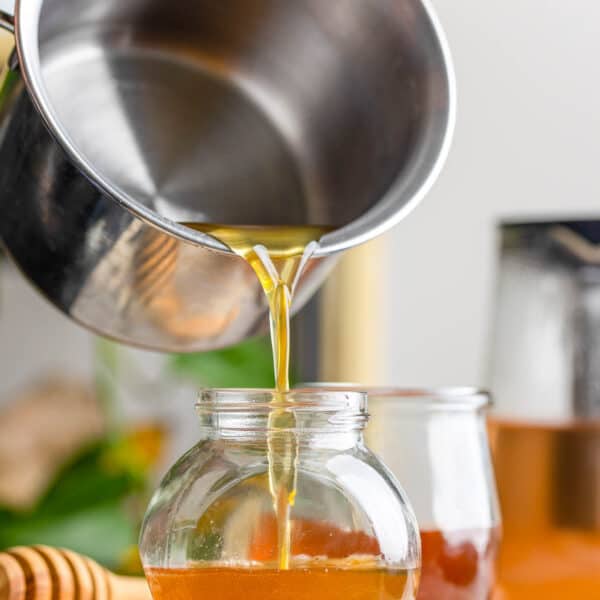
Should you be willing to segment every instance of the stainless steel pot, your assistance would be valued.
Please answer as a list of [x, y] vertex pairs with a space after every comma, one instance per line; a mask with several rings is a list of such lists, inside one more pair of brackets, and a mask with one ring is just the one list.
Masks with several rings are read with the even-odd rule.
[[182, 226], [180, 222], [197, 221], [233, 224], [306, 224], [330, 226], [335, 231], [323, 237], [298, 291], [297, 309], [323, 280], [334, 254], [365, 241], [394, 225], [414, 207], [431, 186], [445, 159], [454, 119], [454, 86], [447, 49], [432, 11], [423, 0], [179, 0], [175, 3], [158, 0], [17, 0], [14, 18], [0, 12], [1, 25], [15, 33], [16, 47], [0, 89], [0, 235], [9, 253], [32, 283], [66, 315], [101, 333], [132, 344], [175, 351], [202, 350], [230, 344], [249, 336], [262, 326], [266, 309], [258, 284], [243, 261], [215, 239]]

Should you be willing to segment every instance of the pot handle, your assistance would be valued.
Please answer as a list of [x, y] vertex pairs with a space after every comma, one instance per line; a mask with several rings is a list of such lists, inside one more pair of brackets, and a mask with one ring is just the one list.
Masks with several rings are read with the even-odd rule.
[[10, 32], [10, 33], [14, 33], [14, 0], [0, 0], [0, 29], [4, 29]]

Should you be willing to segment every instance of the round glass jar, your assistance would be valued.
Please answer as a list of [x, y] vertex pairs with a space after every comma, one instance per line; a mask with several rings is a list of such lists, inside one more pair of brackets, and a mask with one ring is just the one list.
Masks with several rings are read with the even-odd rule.
[[172, 467], [152, 499], [141, 532], [140, 551], [154, 599], [208, 597], [221, 599], [346, 598], [404, 600], [415, 599], [420, 561], [420, 540], [415, 518], [402, 490], [390, 472], [364, 444], [362, 432], [367, 421], [366, 395], [360, 392], [330, 391], [311, 389], [279, 394], [265, 390], [203, 390], [196, 408], [200, 419], [201, 440]]

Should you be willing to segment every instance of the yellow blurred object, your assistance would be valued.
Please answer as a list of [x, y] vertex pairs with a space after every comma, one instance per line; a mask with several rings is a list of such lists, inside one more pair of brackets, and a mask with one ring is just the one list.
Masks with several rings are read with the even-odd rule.
[[346, 253], [324, 287], [322, 297], [322, 329], [320, 343], [323, 357], [320, 375], [320, 381], [344, 381], [375, 385], [380, 384], [384, 377], [384, 352], [379, 334], [386, 329], [385, 319], [387, 312], [385, 290], [381, 285], [389, 275], [386, 270], [388, 251], [387, 238], [383, 236]]
[[2, 65], [6, 62], [5, 60], [10, 52], [14, 47], [14, 37], [4, 30], [0, 30], [0, 60], [2, 61]]
[[168, 438], [168, 433], [165, 427], [159, 424], [153, 423], [147, 424], [137, 424], [126, 436], [126, 440], [140, 461], [147, 467], [151, 467], [156, 465], [164, 455], [165, 446]]
[[123, 575], [129, 575], [134, 576], [143, 574], [143, 568], [139, 553], [139, 549], [137, 545], [131, 545], [122, 556], [121, 560], [118, 567], [118, 572]]
[[164, 455], [165, 448], [168, 437], [168, 430], [163, 426], [156, 423], [148, 423], [146, 424], [139, 424], [126, 431], [123, 436], [112, 446], [105, 459], [107, 468], [111, 470], [119, 470], [123, 468], [135, 472], [146, 471], [156, 466]]

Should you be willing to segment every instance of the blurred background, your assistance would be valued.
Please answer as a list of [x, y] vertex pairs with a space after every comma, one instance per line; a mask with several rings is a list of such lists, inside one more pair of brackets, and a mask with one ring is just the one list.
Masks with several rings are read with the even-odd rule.
[[[504, 2], [499, 0], [435, 0], [434, 4], [448, 36], [455, 63], [459, 94], [459, 111], [454, 145], [440, 180], [424, 203], [390, 234], [345, 256], [324, 290], [296, 321], [295, 377], [389, 385], [489, 384], [490, 339], [498, 267], [498, 224], [505, 220], [558, 220], [600, 216], [600, 181], [597, 162], [600, 155], [600, 80], [597, 76], [597, 57], [600, 53], [600, 4], [594, 0]], [[199, 356], [164, 356], [121, 348], [95, 337], [63, 318], [31, 289], [4, 257], [0, 261], [0, 508], [0, 546], [38, 542], [73, 547], [120, 571], [130, 572], [139, 569], [134, 546], [139, 522], [150, 489], [163, 468], [195, 440], [194, 422], [189, 418], [198, 385], [271, 385], [270, 350], [265, 340], [254, 340], [238, 348]], [[61, 402], [60, 422], [50, 413], [48, 397]], [[10, 38], [0, 37], [0, 53], [8, 53]]]

